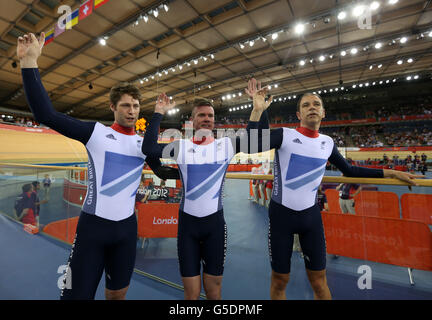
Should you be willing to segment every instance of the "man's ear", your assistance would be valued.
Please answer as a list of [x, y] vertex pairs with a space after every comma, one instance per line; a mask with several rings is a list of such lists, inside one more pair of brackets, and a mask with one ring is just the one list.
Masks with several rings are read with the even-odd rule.
[[323, 107], [323, 118], [325, 118], [326, 114], [325, 113], [325, 109]]
[[110, 106], [110, 108], [113, 112], [116, 111], [116, 106], [115, 108], [114, 104], [111, 103]]
[[296, 113], [298, 120], [301, 120], [300, 116], [300, 112], [297, 111]]

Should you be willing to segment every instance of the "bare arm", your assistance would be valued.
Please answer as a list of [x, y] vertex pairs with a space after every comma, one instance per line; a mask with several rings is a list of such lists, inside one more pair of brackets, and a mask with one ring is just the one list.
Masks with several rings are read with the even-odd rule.
[[25, 210], [24, 208], [20, 216], [17, 215], [17, 220], [20, 220], [18, 221], [22, 220], [23, 217], [28, 214], [28, 210], [29, 210], [27, 207]]

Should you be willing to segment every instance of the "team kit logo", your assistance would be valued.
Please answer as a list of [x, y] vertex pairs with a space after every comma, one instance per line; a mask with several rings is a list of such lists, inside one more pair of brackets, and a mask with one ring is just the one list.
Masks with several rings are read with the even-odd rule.
[[[228, 160], [223, 163], [197, 164], [187, 164], [187, 172], [188, 178], [186, 188], [186, 199], [191, 200], [195, 200], [199, 198], [211, 189], [224, 175], [229, 164]], [[220, 194], [220, 187], [214, 195], [212, 199], [218, 198]]]
[[314, 181], [324, 175], [327, 159], [323, 159], [304, 156], [296, 154], [292, 154], [289, 163], [286, 177], [285, 186], [290, 189], [295, 190], [308, 184]]
[[[125, 188], [134, 183], [141, 178], [142, 170], [144, 163], [144, 159], [140, 157], [128, 156], [112, 152], [106, 152], [105, 157], [101, 187], [101, 194], [112, 197], [124, 190]], [[131, 197], [135, 196], [136, 192], [134, 192]]]

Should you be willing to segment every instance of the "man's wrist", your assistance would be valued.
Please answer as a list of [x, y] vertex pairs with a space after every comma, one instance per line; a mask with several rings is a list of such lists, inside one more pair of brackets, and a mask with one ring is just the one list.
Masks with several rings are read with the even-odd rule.
[[163, 115], [165, 114], [165, 111], [162, 109], [155, 109], [155, 113]]
[[383, 169], [383, 175], [384, 177], [393, 178], [394, 176], [394, 170], [390, 169]]
[[37, 59], [31, 58], [32, 59], [26, 58], [20, 60], [20, 65], [21, 69], [28, 68], [38, 68]]
[[253, 109], [251, 113], [250, 120], [251, 121], [259, 121], [261, 117], [263, 111], [261, 110], [259, 110]]

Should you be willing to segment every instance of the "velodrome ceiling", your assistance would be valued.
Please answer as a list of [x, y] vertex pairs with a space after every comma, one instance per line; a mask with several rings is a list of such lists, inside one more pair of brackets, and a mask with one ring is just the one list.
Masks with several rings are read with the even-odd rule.
[[[272, 85], [272, 94], [276, 95], [347, 86], [366, 81], [383, 81], [394, 78], [404, 82], [409, 75], [430, 76], [432, 69], [432, 0], [389, 0], [367, 1], [339, 0], [182, 0], [160, 1], [138, 0], [110, 0], [97, 8], [93, 8], [92, 14], [65, 31], [45, 46], [39, 64], [44, 84], [57, 110], [79, 118], [106, 120], [112, 119], [108, 97], [109, 89], [118, 82], [133, 81], [140, 87], [143, 95], [142, 108], [143, 113], [151, 113], [157, 94], [165, 92], [176, 100], [181, 113], [190, 111], [187, 102], [198, 96], [213, 99], [217, 108], [246, 103], [247, 96], [237, 94], [243, 91], [251, 75], [265, 84]], [[37, 33], [50, 30], [56, 25], [61, 15], [57, 10], [62, 5], [70, 6], [73, 12], [87, 1], [29, 0], [0, 0], [0, 107], [12, 110], [29, 111], [23, 93], [19, 67], [15, 66], [17, 37], [29, 32]], [[359, 18], [352, 17], [355, 5], [363, 5], [367, 8]], [[106, 44], [102, 45], [99, 40], [105, 37]], [[339, 14], [343, 11], [347, 13], [345, 19]], [[368, 9], [371, 17], [368, 25]]]

